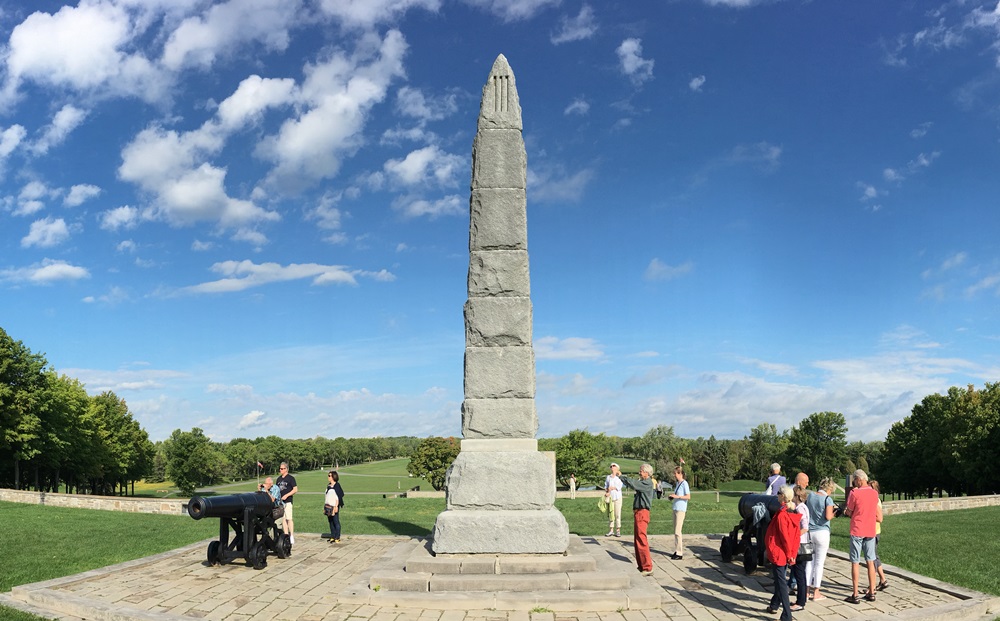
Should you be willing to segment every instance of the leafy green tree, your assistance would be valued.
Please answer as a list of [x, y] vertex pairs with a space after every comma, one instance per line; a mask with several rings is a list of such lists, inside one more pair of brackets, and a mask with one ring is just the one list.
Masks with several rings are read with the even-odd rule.
[[222, 456], [217, 452], [212, 443], [200, 428], [194, 428], [189, 432], [183, 432], [179, 429], [175, 430], [164, 444], [167, 460], [169, 477], [184, 494], [190, 495], [200, 486], [213, 480], [222, 462]]
[[813, 480], [817, 481], [824, 477], [841, 475], [847, 456], [847, 424], [842, 414], [833, 412], [821, 412], [811, 414], [790, 430], [788, 444], [783, 459], [783, 465], [789, 476], [793, 476], [799, 471], [805, 472]]
[[926, 493], [929, 497], [936, 491], [948, 490], [960, 494], [961, 484], [949, 471], [950, 447], [952, 443], [951, 432], [955, 427], [953, 401], [958, 395], [956, 388], [952, 388], [947, 395], [931, 394], [914, 406], [909, 416], [891, 426], [886, 438], [881, 478], [884, 489], [907, 494]]
[[47, 362], [42, 354], [33, 353], [20, 341], [16, 341], [0, 327], [0, 455], [12, 468], [10, 481], [15, 489], [21, 489], [21, 465], [40, 456], [45, 444], [41, 407], [46, 387], [45, 369]]
[[420, 442], [410, 459], [407, 468], [408, 472], [414, 476], [424, 478], [429, 481], [436, 491], [444, 488], [446, 473], [460, 452], [460, 443], [454, 438], [429, 437]]
[[575, 474], [578, 481], [582, 484], [603, 484], [604, 471], [603, 462], [608, 458], [606, 437], [602, 434], [594, 435], [585, 430], [573, 430], [561, 439], [556, 449], [556, 467], [558, 480], [567, 480], [570, 474]]
[[782, 452], [787, 440], [780, 437], [775, 425], [770, 423], [762, 423], [751, 430], [750, 434], [744, 437], [745, 449], [737, 473], [738, 478], [764, 482], [770, 474], [770, 464], [774, 463]]

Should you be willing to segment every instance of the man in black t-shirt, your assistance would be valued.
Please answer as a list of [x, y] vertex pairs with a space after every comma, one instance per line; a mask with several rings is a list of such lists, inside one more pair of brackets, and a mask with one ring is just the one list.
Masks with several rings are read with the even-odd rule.
[[275, 482], [280, 491], [281, 499], [285, 502], [284, 525], [285, 534], [289, 537], [290, 544], [294, 544], [293, 523], [293, 496], [297, 491], [297, 486], [295, 478], [289, 473], [288, 462], [281, 462], [279, 469], [280, 475]]

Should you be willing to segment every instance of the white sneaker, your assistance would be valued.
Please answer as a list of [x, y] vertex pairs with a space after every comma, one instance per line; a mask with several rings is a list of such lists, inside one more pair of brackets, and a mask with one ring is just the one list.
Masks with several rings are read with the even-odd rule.
[[294, 545], [295, 543], [294, 535], [291, 535], [289, 539], [290, 541], [290, 543]]
[[614, 530], [610, 531], [604, 536], [609, 537], [615, 536], [614, 535]]

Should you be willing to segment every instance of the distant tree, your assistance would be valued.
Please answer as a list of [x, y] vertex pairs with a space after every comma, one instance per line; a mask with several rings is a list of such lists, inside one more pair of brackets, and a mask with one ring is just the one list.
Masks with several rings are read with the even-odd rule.
[[824, 477], [841, 475], [847, 456], [846, 436], [848, 428], [843, 415], [835, 412], [821, 412], [811, 414], [790, 430], [783, 465], [787, 474], [792, 477], [799, 471], [804, 472], [817, 481]]
[[436, 491], [444, 488], [446, 473], [460, 452], [460, 443], [453, 437], [446, 438], [436, 437], [429, 437], [420, 442], [410, 459], [407, 468], [408, 472], [414, 476], [423, 478], [429, 481]]
[[211, 441], [200, 428], [194, 428], [189, 432], [183, 432], [179, 429], [175, 430], [164, 444], [167, 458], [169, 477], [183, 494], [190, 495], [200, 486], [213, 480], [216, 476], [222, 462], [222, 455], [216, 450]]
[[608, 456], [606, 439], [603, 434], [595, 435], [585, 430], [572, 430], [560, 440], [556, 450], [556, 474], [558, 480], [566, 480], [571, 473], [575, 474], [579, 484], [602, 484], [604, 472], [603, 463]]
[[751, 430], [750, 434], [744, 437], [745, 443], [745, 448], [741, 462], [737, 472], [738, 478], [764, 482], [770, 473], [770, 464], [775, 462], [783, 450], [783, 443], [774, 424], [768, 423], [762, 423]]

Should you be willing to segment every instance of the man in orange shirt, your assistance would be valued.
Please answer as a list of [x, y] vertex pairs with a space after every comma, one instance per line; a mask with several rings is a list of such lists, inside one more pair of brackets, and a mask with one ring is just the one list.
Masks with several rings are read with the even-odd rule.
[[859, 587], [860, 560], [863, 553], [867, 567], [869, 580], [869, 587], [864, 599], [870, 601], [875, 601], [876, 573], [874, 563], [876, 556], [875, 544], [876, 524], [882, 521], [883, 517], [878, 494], [868, 483], [868, 477], [863, 470], [857, 469], [853, 476], [853, 488], [847, 502], [846, 515], [850, 515], [850, 550], [849, 557], [852, 564], [852, 579], [853, 593], [845, 599], [848, 603], [855, 604], [860, 602], [858, 595]]

